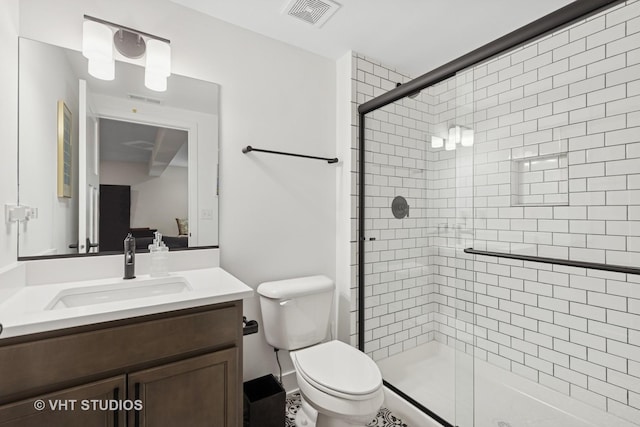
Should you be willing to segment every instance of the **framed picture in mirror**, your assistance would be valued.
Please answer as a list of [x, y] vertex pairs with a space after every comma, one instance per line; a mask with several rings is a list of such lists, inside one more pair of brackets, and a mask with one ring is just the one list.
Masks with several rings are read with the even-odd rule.
[[57, 167], [58, 171], [57, 184], [57, 189], [58, 197], [71, 198], [72, 192], [72, 142], [71, 138], [72, 130], [72, 113], [63, 101], [59, 99], [57, 108], [58, 124], [58, 133], [57, 137], [58, 151]]

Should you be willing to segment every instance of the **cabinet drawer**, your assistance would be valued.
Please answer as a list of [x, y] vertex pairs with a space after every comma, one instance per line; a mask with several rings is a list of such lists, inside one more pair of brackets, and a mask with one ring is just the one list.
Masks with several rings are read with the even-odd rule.
[[6, 402], [32, 394], [53, 389], [56, 384], [69, 386], [84, 378], [97, 378], [113, 371], [124, 372], [174, 359], [178, 356], [203, 350], [241, 345], [241, 305], [236, 305], [151, 320], [147, 318], [129, 319], [130, 323], [109, 327], [97, 325], [95, 330], [59, 336], [10, 345], [0, 346], [0, 403]]

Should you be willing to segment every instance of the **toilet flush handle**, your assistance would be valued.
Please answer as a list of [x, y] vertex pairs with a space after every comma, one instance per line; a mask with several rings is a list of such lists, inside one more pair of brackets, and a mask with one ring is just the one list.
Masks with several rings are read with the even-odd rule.
[[286, 305], [292, 301], [291, 299], [287, 299], [287, 300], [280, 301], [279, 305], [284, 306]]

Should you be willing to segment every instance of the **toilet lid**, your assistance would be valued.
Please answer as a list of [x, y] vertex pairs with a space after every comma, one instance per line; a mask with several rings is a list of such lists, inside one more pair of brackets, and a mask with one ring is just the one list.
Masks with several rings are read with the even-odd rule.
[[308, 380], [330, 390], [340, 393], [351, 395], [363, 395], [373, 393], [381, 387], [382, 381], [381, 373], [373, 360], [355, 348], [340, 341], [335, 340], [297, 351], [295, 355], [297, 367]]

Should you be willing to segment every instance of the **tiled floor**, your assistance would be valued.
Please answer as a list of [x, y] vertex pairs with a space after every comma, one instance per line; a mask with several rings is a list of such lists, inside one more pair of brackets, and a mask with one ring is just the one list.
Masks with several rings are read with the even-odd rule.
[[[409, 427], [402, 420], [395, 416], [386, 408], [381, 408], [378, 413], [376, 418], [366, 425], [369, 427], [389, 427], [393, 426], [402, 427]], [[300, 393], [294, 393], [287, 396], [285, 427], [295, 427], [295, 417], [300, 404]]]

